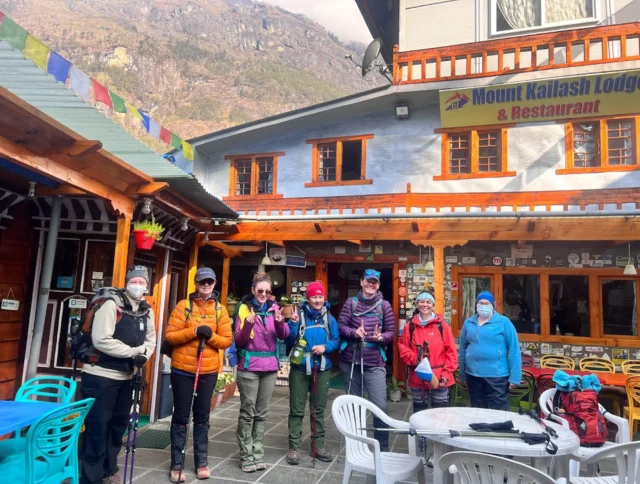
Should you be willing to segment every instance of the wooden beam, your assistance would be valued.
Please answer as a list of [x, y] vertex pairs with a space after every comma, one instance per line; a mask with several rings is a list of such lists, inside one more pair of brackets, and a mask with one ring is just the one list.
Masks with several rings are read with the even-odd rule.
[[231, 247], [238, 250], [242, 252], [248, 252], [250, 253], [259, 252], [263, 250], [263, 246], [247, 245], [232, 245], [234, 246], [229, 246]]
[[360, 240], [348, 240], [346, 241], [359, 246], [362, 245], [362, 241]]
[[189, 201], [171, 189], [166, 189], [155, 194], [154, 199], [162, 203], [176, 216], [181, 217], [185, 216], [190, 218], [192, 222], [200, 226], [200, 219], [209, 217], [212, 215], [205, 210]]
[[104, 184], [46, 157], [38, 155], [29, 149], [0, 136], [0, 155], [8, 158], [23, 167], [88, 193], [109, 200], [116, 212], [129, 218], [133, 218], [134, 200], [111, 187]]
[[187, 285], [188, 289], [187, 293], [190, 294], [195, 292], [195, 276], [198, 266], [198, 257], [200, 245], [202, 239], [204, 234], [198, 232], [194, 238], [192, 247], [190, 253], [189, 257], [188, 270], [188, 278]]
[[81, 157], [89, 154], [94, 153], [102, 149], [102, 142], [94, 140], [78, 140], [70, 146], [65, 148], [60, 149], [54, 154], [71, 156], [72, 157]]
[[215, 248], [219, 250], [223, 253], [225, 258], [231, 257], [242, 256], [242, 252], [239, 250], [222, 242], [216, 241], [206, 241], [205, 244]]
[[114, 257], [113, 278], [112, 286], [122, 288], [125, 284], [125, 276], [126, 276], [130, 234], [131, 230], [131, 219], [121, 215], [118, 220], [116, 239], [116, 244]]
[[322, 228], [320, 224], [316, 223], [315, 222], [314, 227], [317, 233], [321, 233], [322, 232]]
[[145, 195], [150, 196], [154, 195], [158, 192], [168, 187], [169, 186], [167, 182], [153, 182], [139, 185], [136, 191], [136, 194], [141, 196]]
[[444, 247], [434, 247], [434, 287], [436, 303], [435, 312], [440, 315], [444, 314], [445, 300], [445, 266]]
[[80, 196], [87, 195], [87, 192], [66, 184], [60, 186], [56, 189], [47, 187], [36, 186], [36, 194], [43, 197], [50, 196]]
[[326, 291], [328, 291], [328, 272], [327, 261], [321, 259], [316, 262], [315, 276], [315, 280], [321, 282]]

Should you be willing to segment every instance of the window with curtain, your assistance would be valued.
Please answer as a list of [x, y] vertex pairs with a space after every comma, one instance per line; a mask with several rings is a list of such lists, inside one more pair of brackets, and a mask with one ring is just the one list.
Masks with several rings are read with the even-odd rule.
[[573, 127], [574, 167], [595, 167], [600, 166], [599, 122], [593, 122], [591, 123], [575, 123]]
[[491, 0], [495, 19], [495, 32], [499, 33], [527, 29], [542, 28], [570, 22], [596, 21], [595, 0]]
[[275, 195], [277, 192], [277, 176], [278, 156], [284, 156], [283, 152], [277, 153], [265, 153], [250, 155], [232, 155], [225, 158], [230, 160], [230, 183], [229, 196], [235, 197]]
[[474, 276], [462, 278], [462, 312], [460, 322], [463, 323], [468, 318], [476, 314], [476, 298], [477, 294], [485, 290], [490, 291], [491, 289], [491, 277]]

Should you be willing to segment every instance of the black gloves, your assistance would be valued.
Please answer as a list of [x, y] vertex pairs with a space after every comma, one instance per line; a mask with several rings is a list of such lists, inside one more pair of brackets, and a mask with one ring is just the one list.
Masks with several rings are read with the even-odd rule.
[[198, 338], [208, 340], [212, 337], [212, 328], [206, 325], [202, 325], [197, 327], [195, 333]]
[[148, 359], [145, 355], [140, 354], [133, 357], [133, 362], [134, 366], [138, 368], [142, 368], [144, 366]]

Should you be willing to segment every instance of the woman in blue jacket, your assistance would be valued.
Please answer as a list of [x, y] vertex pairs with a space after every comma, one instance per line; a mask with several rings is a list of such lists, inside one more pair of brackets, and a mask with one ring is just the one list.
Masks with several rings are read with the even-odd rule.
[[509, 410], [509, 390], [520, 384], [522, 376], [522, 366], [520, 348], [517, 332], [509, 319], [494, 310], [495, 298], [488, 290], [477, 294], [476, 304], [477, 313], [465, 321], [460, 335], [459, 364], [460, 377], [464, 387], [468, 387], [472, 406], [476, 407], [503, 410]]
[[[290, 397], [290, 412], [288, 420], [289, 436], [289, 450], [286, 461], [291, 465], [298, 465], [300, 461], [300, 451], [302, 432], [302, 422], [304, 415], [307, 396], [311, 392], [310, 405], [310, 415], [313, 420], [314, 402], [316, 409], [315, 457], [324, 462], [331, 462], [333, 457], [324, 447], [325, 429], [324, 416], [331, 375], [331, 360], [327, 355], [340, 349], [340, 338], [337, 321], [329, 313], [329, 304], [325, 302], [325, 290], [320, 282], [314, 282], [308, 285], [306, 295], [308, 300], [300, 306], [299, 313], [294, 314], [289, 323], [290, 328], [287, 343], [289, 347], [293, 347], [291, 370], [289, 375]], [[303, 356], [296, 364], [295, 351], [296, 345]], [[314, 375], [317, 371], [317, 389], [314, 384]], [[311, 454], [313, 456], [313, 444]]]

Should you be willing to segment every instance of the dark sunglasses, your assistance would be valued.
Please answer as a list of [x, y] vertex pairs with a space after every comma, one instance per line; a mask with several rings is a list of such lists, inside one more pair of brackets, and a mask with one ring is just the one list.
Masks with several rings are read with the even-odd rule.
[[269, 296], [273, 293], [269, 290], [260, 289], [256, 289], [256, 293], [259, 295], [267, 294], [265, 295]]
[[211, 285], [215, 284], [216, 281], [212, 279], [206, 279], [202, 281], [199, 281], [198, 284], [200, 285]]

